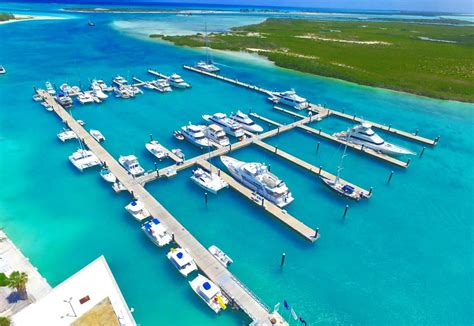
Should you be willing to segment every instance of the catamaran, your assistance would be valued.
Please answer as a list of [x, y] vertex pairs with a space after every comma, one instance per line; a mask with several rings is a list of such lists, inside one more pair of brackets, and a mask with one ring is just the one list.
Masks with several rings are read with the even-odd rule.
[[162, 247], [168, 244], [172, 241], [172, 238], [165, 227], [164, 227], [156, 217], [151, 220], [144, 223], [141, 228], [144, 232], [157, 246]]
[[228, 146], [230, 143], [229, 139], [224, 131], [222, 127], [221, 127], [216, 124], [210, 124], [204, 131], [205, 135], [212, 141], [216, 143], [221, 146]]
[[91, 129], [90, 128], [90, 133], [93, 138], [98, 142], [101, 142], [106, 140], [106, 139], [103, 135], [99, 130]]
[[230, 118], [240, 124], [241, 127], [246, 130], [255, 133], [259, 133], [263, 131], [263, 128], [259, 125], [255, 123], [250, 117], [239, 110], [235, 113], [230, 114]]
[[196, 264], [191, 256], [187, 250], [179, 247], [177, 248], [171, 248], [169, 252], [167, 253], [167, 257], [181, 274], [186, 277], [192, 272], [197, 270]]
[[150, 214], [148, 210], [147, 210], [142, 202], [138, 200], [134, 200], [126, 206], [125, 207], [126, 210], [136, 219], [140, 221], [146, 218], [150, 217]]
[[145, 144], [146, 149], [160, 161], [168, 157], [168, 155], [164, 147], [155, 140], [151, 140], [151, 141]]
[[275, 175], [270, 172], [265, 164], [253, 162], [254, 163], [246, 163], [227, 156], [222, 156], [221, 159], [222, 163], [226, 166], [229, 171], [238, 181], [257, 193], [259, 195], [280, 207], [281, 208], [290, 204], [294, 199], [286, 184]]
[[69, 129], [64, 128], [61, 132], [57, 134], [57, 137], [63, 142], [68, 141], [66, 140], [76, 139], [78, 138], [75, 132]]
[[191, 180], [199, 186], [205, 190], [211, 193], [216, 194], [220, 190], [228, 187], [228, 184], [219, 176], [215, 173], [209, 172], [201, 168], [192, 171]]
[[397, 156], [400, 155], [414, 155], [415, 153], [409, 150], [387, 142], [378, 135], [372, 130], [372, 125], [366, 122], [362, 122], [362, 123], [351, 128], [346, 131], [333, 134], [336, 138], [345, 141], [363, 146], [385, 154]]
[[127, 155], [129, 156], [120, 156], [119, 158], [119, 162], [129, 173], [135, 177], [140, 175], [144, 173], [144, 170], [140, 165], [136, 156], [132, 155]]
[[84, 169], [99, 165], [101, 165], [101, 162], [93, 152], [82, 148], [80, 148], [72, 154], [69, 157], [70, 162], [78, 169], [82, 172]]
[[184, 126], [181, 128], [181, 132], [185, 139], [186, 139], [194, 145], [201, 148], [206, 148], [212, 146], [208, 138], [207, 139], [203, 131], [205, 128], [205, 126], [199, 125], [194, 125], [190, 123], [188, 125]]
[[219, 287], [203, 275], [199, 274], [195, 279], [189, 282], [190, 286], [194, 291], [214, 312], [219, 313], [221, 309], [225, 310], [228, 303], [228, 299], [223, 295]]
[[240, 124], [233, 120], [229, 118], [224, 114], [219, 112], [220, 113], [216, 113], [213, 115], [202, 115], [203, 119], [209, 122], [214, 123], [218, 125], [223, 128], [224, 131], [228, 134], [235, 137], [240, 138], [245, 136], [244, 132], [241, 127]]
[[293, 90], [282, 92], [273, 92], [269, 95], [271, 95], [268, 99], [273, 102], [290, 106], [298, 110], [302, 110], [307, 108], [310, 106], [309, 102], [305, 98], [298, 96], [294, 90], [292, 89]]
[[167, 80], [168, 82], [172, 87], [184, 89], [186, 88], [190, 88], [191, 86], [191, 85], [185, 82], [181, 76], [175, 73], [171, 75], [170, 75]]

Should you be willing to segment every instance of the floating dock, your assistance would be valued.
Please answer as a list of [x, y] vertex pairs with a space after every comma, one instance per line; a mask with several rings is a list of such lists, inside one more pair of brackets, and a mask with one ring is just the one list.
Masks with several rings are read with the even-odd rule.
[[170, 77], [168, 76], [167, 76], [157, 71], [150, 69], [148, 69], [147, 72], [159, 78], [163, 79], [167, 79]]
[[274, 319], [277, 325], [289, 325], [277, 312], [272, 312], [231, 273], [212, 256], [212, 254], [172, 215], [134, 178], [128, 174], [126, 170], [93, 138], [89, 134], [77, 121], [44, 90], [38, 90], [37, 93], [52, 107], [54, 111], [65, 124], [75, 132], [84, 143], [102, 162], [107, 164], [108, 168], [127, 189], [130, 194], [141, 201], [153, 216], [158, 217], [163, 224], [174, 237], [176, 243], [180, 246], [188, 249], [191, 255], [202, 272], [210, 279], [221, 288], [224, 293], [237, 305], [257, 324], [266, 325], [270, 325], [270, 319]]

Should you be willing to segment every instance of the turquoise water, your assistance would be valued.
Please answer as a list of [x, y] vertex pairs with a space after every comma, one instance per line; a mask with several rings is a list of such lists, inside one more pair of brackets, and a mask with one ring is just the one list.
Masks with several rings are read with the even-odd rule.
[[[225, 74], [272, 89], [294, 88], [312, 101], [410, 131], [420, 129], [420, 134], [432, 138], [441, 135], [440, 145], [426, 150], [422, 158], [414, 157], [408, 170], [402, 170], [351, 151], [346, 159], [343, 177], [366, 188], [375, 187], [371, 201], [350, 204], [346, 220], [341, 217], [347, 202], [327, 190], [310, 174], [257, 147], [244, 148], [231, 155], [238, 159], [270, 163], [274, 173], [285, 179], [296, 199], [288, 208], [289, 212], [311, 226], [320, 228], [322, 238], [315, 244], [308, 243], [230, 189], [211, 197], [206, 208], [202, 191], [189, 181], [190, 170], [185, 170], [175, 178], [147, 185], [148, 190], [206, 246], [217, 244], [235, 260], [230, 269], [269, 306], [285, 299], [311, 324], [330, 325], [467, 325], [473, 322], [473, 238], [472, 207], [474, 172], [472, 168], [474, 107], [463, 103], [430, 99], [291, 72], [253, 58], [219, 53], [214, 56]], [[73, 115], [87, 122], [87, 127], [100, 129], [108, 139], [103, 145], [115, 156], [134, 153], [148, 170], [153, 167], [153, 159], [143, 147], [150, 134], [170, 148], [181, 146], [189, 158], [201, 151], [171, 138], [171, 131], [190, 121], [199, 122], [201, 114], [221, 111], [250, 110], [283, 123], [293, 121], [290, 117], [272, 110], [264, 96], [180, 69], [182, 64], [195, 62], [202, 57], [203, 51], [178, 48], [166, 43], [154, 42], [114, 28], [114, 22], [122, 17], [105, 14], [95, 18], [96, 28], [86, 27], [87, 14], [69, 20], [26, 22], [0, 25], [0, 63], [9, 70], [0, 80], [0, 223], [15, 242], [54, 286], [101, 254], [105, 255], [137, 321], [142, 325], [197, 324], [241, 325], [249, 322], [245, 314], [229, 311], [216, 317], [194, 294], [186, 282], [165, 259], [165, 251], [154, 246], [142, 233], [138, 225], [122, 208], [131, 200], [127, 194], [116, 195], [100, 178], [97, 169], [78, 174], [66, 158], [78, 146], [73, 143], [61, 144], [55, 136], [62, 127], [58, 119], [31, 100], [33, 86], [41, 87], [47, 79], [58, 85], [63, 82], [87, 84], [89, 78], [102, 78], [108, 81], [117, 74], [146, 78], [146, 68], [152, 67], [166, 73], [178, 72], [194, 86], [191, 90], [161, 94], [149, 92], [131, 101], [112, 98], [102, 105], [76, 106]], [[340, 147], [299, 131], [295, 130], [270, 139], [270, 143], [333, 173], [343, 151]], [[330, 132], [346, 129], [347, 121], [331, 118], [312, 126]], [[421, 145], [381, 133], [383, 137], [420, 152]], [[282, 251], [287, 255], [284, 269], [279, 268]], [[389, 186], [386, 182], [392, 169], [395, 173]]]

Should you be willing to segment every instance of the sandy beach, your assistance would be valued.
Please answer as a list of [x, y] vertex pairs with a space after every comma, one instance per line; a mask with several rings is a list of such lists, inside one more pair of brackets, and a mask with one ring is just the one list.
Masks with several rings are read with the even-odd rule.
[[14, 14], [15, 19], [8, 20], [4, 21], [0, 21], [0, 24], [6, 24], [16, 22], [26, 21], [33, 20], [51, 20], [66, 19], [64, 18], [53, 16], [38, 16], [28, 15]]

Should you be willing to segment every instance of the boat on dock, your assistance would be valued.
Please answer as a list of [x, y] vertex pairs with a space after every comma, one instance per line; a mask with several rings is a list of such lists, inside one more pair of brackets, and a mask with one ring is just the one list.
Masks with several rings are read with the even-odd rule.
[[126, 88], [122, 86], [118, 87], [114, 87], [114, 91], [115, 97], [119, 98], [128, 99], [133, 97], [136, 96], [132, 93]]
[[79, 92], [77, 96], [77, 100], [82, 104], [94, 103], [94, 99], [89, 92]]
[[99, 130], [91, 129], [90, 128], [90, 133], [93, 138], [99, 143], [106, 140], [106, 139], [103, 135]]
[[0, 74], [6, 74], [6, 68], [5, 70], [4, 66], [0, 66]]
[[175, 131], [174, 130], [173, 135], [177, 140], [181, 141], [185, 139], [185, 138], [181, 131]]
[[254, 122], [247, 114], [245, 114], [239, 110], [235, 113], [230, 114], [230, 118], [240, 124], [241, 128], [250, 132], [257, 133], [263, 132], [263, 127], [262, 127]]
[[219, 313], [221, 309], [225, 310], [228, 303], [228, 299], [222, 295], [221, 289], [215, 284], [203, 275], [199, 274], [195, 279], [189, 282], [191, 287], [194, 291], [214, 312]]
[[294, 108], [298, 110], [301, 110], [306, 109], [310, 107], [310, 105], [306, 98], [301, 97], [296, 94], [295, 90], [291, 89], [293, 90], [282, 92], [271, 92], [271, 96], [268, 99], [272, 102], [278, 104], [283, 104]]
[[138, 200], [134, 200], [126, 206], [125, 207], [126, 210], [136, 219], [140, 221], [149, 217], [150, 217], [150, 214], [148, 210], [147, 210], [142, 202]]
[[179, 158], [184, 161], [185, 159], [185, 155], [182, 151], [181, 149], [177, 148], [173, 149], [170, 151]]
[[206, 127], [202, 125], [194, 125], [190, 123], [188, 125], [184, 126], [181, 128], [181, 132], [185, 139], [192, 143], [194, 145], [201, 148], [207, 148], [212, 146], [209, 140], [205, 135], [203, 131]]
[[39, 94], [35, 93], [32, 97], [32, 98], [35, 102], [39, 102], [43, 101], [43, 99]]
[[113, 90], [113, 87], [109, 86], [102, 80], [94, 80], [93, 83], [95, 82], [100, 88], [103, 92], [109, 92]]
[[46, 89], [49, 95], [54, 96], [56, 94], [56, 90], [53, 88], [52, 84], [48, 81], [45, 83]]
[[229, 187], [227, 183], [215, 173], [209, 172], [201, 168], [197, 168], [196, 170], [193, 170], [191, 178], [192, 181], [205, 190], [216, 195], [219, 190]]
[[166, 92], [171, 92], [172, 90], [171, 86], [170, 85], [166, 79], [159, 79], [155, 80], [150, 82], [150, 83], [154, 88], [156, 90], [163, 93]]
[[214, 123], [221, 127], [228, 134], [237, 138], [240, 138], [245, 136], [244, 132], [241, 127], [240, 124], [226, 116], [226, 114], [218, 112], [213, 115], [202, 115], [203, 119], [209, 122]]
[[84, 169], [99, 165], [101, 165], [101, 162], [93, 152], [91, 151], [80, 148], [71, 155], [69, 157], [70, 162], [79, 170], [82, 172]]
[[415, 153], [407, 149], [398, 146], [391, 143], [387, 142], [373, 131], [370, 123], [366, 122], [362, 122], [362, 123], [351, 128], [346, 131], [340, 132], [332, 135], [340, 140], [341, 140], [360, 145], [378, 152], [383, 153], [389, 155], [397, 156], [402, 155], [414, 155]]
[[59, 89], [65, 94], [69, 95], [73, 93], [74, 93], [71, 86], [66, 83], [64, 83], [60, 85]]
[[112, 185], [112, 187], [115, 192], [125, 191], [128, 189], [117, 179]]
[[162, 247], [168, 245], [172, 240], [172, 238], [165, 227], [163, 226], [157, 218], [152, 218], [152, 220], [148, 221], [143, 224], [141, 228], [151, 241], [157, 245], [158, 247]]
[[145, 144], [146, 149], [160, 161], [168, 157], [167, 151], [166, 151], [164, 147], [155, 140], [153, 140]]
[[102, 168], [100, 172], [100, 176], [106, 181], [110, 183], [116, 183], [117, 181], [117, 179], [115, 175], [107, 168]]
[[233, 262], [233, 260], [226, 254], [216, 246], [215, 245], [211, 245], [208, 249], [211, 254], [225, 267], [226, 267], [230, 266]]
[[168, 82], [170, 86], [177, 88], [183, 89], [190, 88], [191, 86], [191, 85], [184, 81], [182, 77], [179, 75], [175, 73], [168, 77], [167, 82]]
[[46, 110], [50, 112], [54, 110], [53, 109], [51, 105], [49, 103], [45, 102], [41, 102], [41, 104]]
[[144, 169], [140, 165], [136, 156], [132, 155], [127, 155], [129, 156], [120, 156], [119, 158], [119, 162], [129, 173], [135, 177], [143, 174], [144, 173]]
[[77, 120], [77, 122], [80, 126], [84, 126], [85, 124], [86, 123], [82, 120]]
[[282, 208], [290, 204], [294, 199], [286, 184], [275, 175], [270, 172], [265, 164], [255, 162], [249, 163], [243, 162], [227, 156], [221, 156], [221, 160], [232, 175], [235, 178], [241, 183], [259, 195], [273, 203], [279, 207]]
[[167, 257], [181, 274], [186, 277], [192, 272], [197, 270], [197, 266], [193, 259], [187, 250], [179, 247], [177, 248], [171, 248], [169, 252], [167, 253]]
[[112, 80], [117, 84], [125, 84], [129, 82], [122, 76], [118, 75]]
[[71, 97], [66, 94], [62, 92], [59, 92], [57, 96], [55, 98], [56, 102], [65, 108], [68, 108], [73, 106], [73, 101]]
[[104, 93], [104, 92], [98, 82], [94, 80], [91, 84], [91, 87], [90, 87], [94, 95], [101, 100], [104, 100], [108, 98], [108, 95]]
[[229, 139], [223, 129], [223, 128], [216, 124], [210, 124], [204, 131], [204, 132], [207, 138], [221, 146], [228, 146], [230, 143]]
[[69, 129], [64, 128], [61, 132], [57, 134], [57, 137], [63, 142], [67, 141], [68, 140], [76, 139], [78, 138], [75, 132]]

